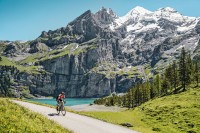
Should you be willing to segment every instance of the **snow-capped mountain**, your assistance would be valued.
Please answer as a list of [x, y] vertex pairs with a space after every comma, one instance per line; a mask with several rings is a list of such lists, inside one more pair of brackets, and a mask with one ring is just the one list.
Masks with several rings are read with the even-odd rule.
[[[153, 12], [145, 9], [142, 7], [137, 6], [130, 11], [124, 16], [116, 18], [108, 27], [114, 32], [119, 32], [124, 35], [120, 42], [122, 46], [122, 52], [129, 54], [138, 55], [133, 52], [136, 51], [140, 51], [148, 57], [151, 57], [152, 63], [154, 66], [159, 59], [160, 60], [163, 55], [164, 59], [170, 58], [171, 60], [177, 55], [180, 48], [184, 46], [188, 50], [193, 54], [196, 49], [199, 42], [199, 35], [196, 31], [198, 30], [198, 24], [200, 20], [199, 18], [185, 16], [180, 13], [174, 9], [169, 7], [159, 9]], [[159, 57], [153, 57], [156, 55], [159, 53], [152, 54], [153, 50], [156, 50], [157, 46], [161, 50], [161, 46], [164, 47], [163, 51], [159, 55]], [[137, 58], [146, 62], [144, 58]], [[195, 53], [193, 56], [197, 55], [199, 53]], [[157, 61], [153, 63], [155, 58]]]
[[[146, 63], [150, 63], [152, 67], [161, 61], [167, 62], [177, 57], [181, 47], [186, 47], [186, 49], [190, 51], [194, 57], [198, 57], [199, 45], [200, 19], [198, 18], [185, 16], [180, 13], [174, 9], [169, 7], [159, 9], [155, 11], [150, 11], [141, 7], [137, 6], [131, 10], [125, 15], [120, 17], [115, 14], [111, 9], [107, 9], [103, 7], [97, 12], [94, 14], [89, 10], [84, 13], [71, 22], [65, 27], [63, 27], [54, 31], [43, 32], [37, 39], [31, 42], [30, 48], [29, 48], [31, 52], [36, 52], [42, 48], [37, 48], [38, 46], [49, 47], [49, 49], [54, 49], [58, 47], [64, 47], [71, 43], [76, 43], [81, 44], [94, 39], [98, 40], [99, 44], [103, 38], [114, 43], [118, 42], [116, 50], [112, 51], [114, 55], [107, 52], [106, 51], [107, 55], [104, 55], [101, 60], [113, 60], [120, 63], [122, 58], [123, 60], [122, 64], [131, 65], [137, 65]], [[102, 52], [102, 48], [98, 50]]]
[[168, 22], [172, 22], [174, 26], [178, 27], [178, 31], [185, 31], [194, 28], [197, 23], [198, 19], [194, 17], [190, 17], [184, 16], [174, 9], [169, 7], [159, 9], [154, 12], [149, 11], [141, 7], [137, 6], [130, 11], [124, 16], [116, 18], [112, 24], [110, 24], [110, 28], [111, 30], [115, 30], [121, 26], [126, 26], [127, 28], [127, 32], [132, 31], [142, 30], [143, 28], [147, 29], [152, 28], [161, 28], [160, 25], [160, 24], [162, 25], [164, 19], [170, 21]]
[[23, 85], [31, 84], [30, 88], [33, 94], [51, 95], [54, 92], [58, 92], [62, 90], [66, 91], [69, 97], [98, 97], [108, 95], [113, 92], [124, 92], [131, 87], [137, 82], [145, 81], [148, 77], [144, 72], [142, 68], [145, 66], [151, 67], [151, 69], [162, 68], [166, 67], [171, 62], [179, 56], [182, 47], [185, 47], [186, 50], [190, 52], [193, 58], [200, 59], [200, 49], [200, 19], [198, 18], [185, 16], [174, 9], [169, 7], [159, 9], [155, 11], [150, 11], [138, 6], [130, 10], [126, 15], [119, 17], [111, 9], [101, 8], [97, 13], [92, 13], [89, 9], [66, 26], [53, 31], [49, 30], [48, 32], [44, 31], [42, 33], [37, 39], [23, 43], [15, 42], [8, 43], [2, 48], [0, 50], [3, 50], [3, 55], [17, 60], [17, 64], [21, 63], [26, 66], [34, 65], [41, 71], [45, 71], [45, 75], [34, 76], [26, 74], [23, 77], [22, 83], [28, 78], [30, 83], [26, 83]]

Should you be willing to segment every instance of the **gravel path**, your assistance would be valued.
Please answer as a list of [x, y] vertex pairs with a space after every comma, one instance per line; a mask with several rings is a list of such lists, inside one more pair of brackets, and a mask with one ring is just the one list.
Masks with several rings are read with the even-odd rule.
[[65, 116], [58, 116], [55, 109], [43, 106], [21, 101], [12, 100], [12, 102], [16, 103], [29, 109], [33, 111], [41, 114], [47, 117], [47, 118], [56, 122], [65, 128], [66, 128], [73, 131], [75, 133], [139, 133], [137, 132], [124, 127], [108, 123], [95, 119], [89, 117], [67, 112]]

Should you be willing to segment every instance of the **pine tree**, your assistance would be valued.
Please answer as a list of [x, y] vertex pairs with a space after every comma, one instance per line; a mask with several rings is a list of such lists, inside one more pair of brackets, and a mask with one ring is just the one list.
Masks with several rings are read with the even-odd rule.
[[171, 86], [169, 82], [166, 78], [164, 78], [161, 85], [161, 95], [164, 95], [168, 94], [168, 90], [172, 87]]
[[194, 75], [193, 74], [194, 69], [193, 68], [192, 60], [189, 52], [188, 56], [186, 53], [186, 83], [187, 85], [191, 83], [193, 79]]
[[122, 97], [118, 96], [117, 101], [118, 106], [122, 106]]
[[130, 110], [132, 103], [132, 102], [131, 89], [128, 90], [127, 99], [127, 105]]
[[135, 96], [134, 92], [135, 88], [134, 88], [131, 89], [132, 97], [132, 106], [131, 106], [133, 109], [135, 102], [134, 98]]
[[141, 99], [141, 104], [145, 102], [144, 100], [145, 98], [145, 90], [144, 85], [145, 83], [141, 84], [140, 83], [140, 87]]
[[174, 81], [173, 76], [173, 68], [171, 64], [166, 68], [165, 72], [164, 77], [165, 75], [165, 80], [170, 83], [170, 86], [168, 86], [168, 89], [172, 88], [170, 87], [173, 86]]
[[172, 70], [173, 76], [172, 74], [173, 82], [173, 86], [175, 91], [176, 91], [176, 87], [177, 87], [179, 83], [178, 74], [178, 70], [177, 66], [176, 61], [173, 61]]
[[196, 86], [198, 87], [199, 77], [199, 68], [197, 60], [195, 63], [194, 72], [194, 78], [196, 82]]
[[114, 106], [115, 104], [115, 99], [116, 98], [112, 97], [110, 99], [110, 106]]
[[126, 107], [126, 96], [123, 96], [122, 99], [123, 99], [122, 104], [123, 107]]
[[7, 73], [3, 72], [2, 74], [1, 72], [0, 79], [0, 86], [1, 94], [5, 95], [3, 96], [8, 96], [9, 94], [11, 84], [11, 80], [9, 75]]
[[141, 98], [140, 85], [138, 83], [136, 86], [135, 93], [135, 97], [136, 105], [139, 106], [141, 102]]
[[150, 99], [154, 99], [152, 98], [156, 97], [156, 93], [157, 95], [156, 90], [154, 84], [155, 83], [150, 83]]
[[150, 100], [150, 85], [148, 81], [145, 83], [144, 84], [144, 102], [148, 102], [146, 101]]
[[183, 47], [181, 51], [181, 53], [179, 61], [179, 75], [182, 87], [183, 87], [183, 91], [187, 90], [186, 89], [187, 75], [186, 60], [186, 53], [184, 47]]
[[155, 84], [155, 88], [157, 92], [156, 93], [157, 96], [160, 96], [160, 92], [161, 88], [160, 90], [161, 86], [160, 79], [160, 75], [158, 74], [157, 73], [156, 78], [154, 84]]

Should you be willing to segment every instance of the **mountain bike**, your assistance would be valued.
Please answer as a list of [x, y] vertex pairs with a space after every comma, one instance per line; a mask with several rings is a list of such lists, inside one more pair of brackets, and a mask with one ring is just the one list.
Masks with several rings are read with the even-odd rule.
[[59, 101], [57, 107], [56, 107], [58, 115], [61, 113], [64, 117], [66, 114], [66, 110], [64, 106], [65, 102], [64, 99], [63, 101]]

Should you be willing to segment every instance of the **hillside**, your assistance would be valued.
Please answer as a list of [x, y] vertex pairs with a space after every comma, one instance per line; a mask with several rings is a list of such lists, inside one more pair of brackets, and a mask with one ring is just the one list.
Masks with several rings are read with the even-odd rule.
[[[35, 96], [41, 95], [46, 96], [55, 96], [63, 90], [68, 97], [101, 97], [109, 95], [114, 92], [119, 93], [124, 93], [130, 88], [138, 82], [144, 82], [153, 77], [158, 71], [162, 71], [169, 63], [178, 58], [182, 47], [191, 53], [191, 57], [195, 59], [199, 59], [199, 49], [200, 19], [183, 15], [176, 10], [169, 7], [157, 9], [156, 11], [149, 11], [141, 7], [135, 7], [123, 16], [119, 17], [110, 9], [102, 8], [94, 14], [89, 10], [79, 16], [67, 25], [55, 30], [43, 31], [35, 40], [27, 41], [0, 41], [0, 50], [3, 61], [0, 65], [10, 65], [12, 62], [20, 71], [19, 75], [12, 78], [21, 84], [15, 85], [19, 88], [24, 86]], [[20, 93], [20, 89], [15, 91]]]
[[163, 97], [154, 99], [154, 100], [149, 101], [134, 109], [120, 112], [77, 112], [79, 113], [110, 122], [116, 124], [129, 123], [133, 125], [132, 129], [146, 133], [156, 132], [169, 133], [186, 133], [184, 132], [191, 133], [198, 133], [200, 130], [200, 102], [199, 104], [200, 98], [200, 88], [192, 88], [184, 92], [177, 94]]
[[37, 133], [47, 132], [61, 133], [60, 132], [66, 133], [70, 133], [71, 132], [63, 128], [59, 125], [54, 122], [49, 120], [45, 117], [36, 113], [32, 112], [25, 108], [11, 102], [7, 99], [0, 98], [1, 105], [0, 106], [0, 118], [1, 116], [0, 123], [1, 123], [0, 128], [0, 132], [3, 133], [13, 132], [18, 133], [25, 132], [34, 133], [39, 132]]

